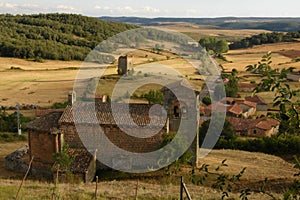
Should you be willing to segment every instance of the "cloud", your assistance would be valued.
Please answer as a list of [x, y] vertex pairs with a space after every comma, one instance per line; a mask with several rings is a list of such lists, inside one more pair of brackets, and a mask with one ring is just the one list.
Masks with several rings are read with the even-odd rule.
[[59, 5], [55, 8], [60, 12], [72, 12], [72, 13], [76, 12], [80, 12], [80, 10], [73, 7], [74, 6], [63, 5]]
[[102, 6], [96, 5], [94, 8], [98, 15], [106, 15], [123, 16], [127, 15], [136, 16], [153, 16], [153, 14], [160, 14], [164, 13], [160, 10], [159, 9], [148, 6], [138, 8], [134, 8], [130, 6], [126, 6], [120, 7], [121, 6], [115, 7]]
[[0, 3], [0, 12], [3, 13], [32, 13], [32, 11], [38, 11], [40, 12], [44, 10], [44, 9], [39, 6], [40, 5], [34, 4], [18, 4], [4, 3]]
[[81, 12], [81, 10], [71, 6], [65, 5], [60, 5], [53, 7], [49, 7], [42, 5], [43, 6], [36, 4], [20, 4], [4, 3], [0, 3], [0, 13], [20, 14], [28, 14], [45, 13], [56, 12], [73, 13], [77, 13]]

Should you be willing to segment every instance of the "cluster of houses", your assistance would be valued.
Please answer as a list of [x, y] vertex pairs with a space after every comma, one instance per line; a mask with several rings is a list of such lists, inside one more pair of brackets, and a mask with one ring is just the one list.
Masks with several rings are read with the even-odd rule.
[[[96, 101], [76, 102], [76, 93], [70, 93], [68, 97], [69, 105], [66, 109], [58, 110], [39, 111], [37, 114], [38, 118], [27, 124], [29, 143], [28, 155], [33, 161], [31, 169], [31, 174], [38, 177], [49, 178], [53, 178], [53, 166], [56, 164], [52, 155], [62, 151], [65, 144], [69, 146], [68, 154], [74, 159], [70, 167], [72, 172], [76, 178], [85, 182], [89, 182], [93, 180], [97, 170], [107, 169], [108, 167], [97, 161], [97, 156], [113, 151], [107, 147], [106, 152], [97, 152], [94, 148], [83, 145], [82, 137], [79, 137], [77, 130], [78, 126], [75, 122], [74, 117], [81, 118], [80, 128], [86, 131], [86, 137], [95, 132], [95, 128], [100, 126], [104, 131], [105, 136], [115, 145], [131, 152], [142, 153], [152, 152], [159, 149], [164, 142], [164, 136], [170, 132], [177, 132], [180, 126], [182, 120], [188, 121], [195, 117], [190, 117], [190, 111], [198, 106], [200, 110], [200, 115], [205, 118], [210, 118], [212, 111], [218, 111], [218, 107], [226, 110], [227, 118], [238, 135], [243, 136], [252, 136], [257, 137], [277, 134], [280, 121], [264, 117], [259, 118], [255, 117], [257, 111], [268, 111], [268, 104], [260, 96], [249, 96], [242, 100], [238, 100], [228, 97], [220, 101], [208, 106], [203, 106], [195, 105], [189, 101], [187, 96], [185, 101], [178, 101], [173, 92], [187, 86], [182, 80], [171, 84], [165, 87], [161, 90], [164, 98], [163, 102], [163, 106], [167, 112], [167, 119], [163, 118], [163, 113], [154, 115], [150, 118], [149, 114], [152, 110], [152, 105], [147, 104], [129, 103], [129, 113], [126, 113], [127, 106], [121, 103], [117, 103], [116, 110], [112, 111], [111, 104], [106, 102], [106, 96], [86, 96], [87, 99], [93, 98]], [[119, 58], [118, 72], [121, 76], [126, 73], [132, 65], [132, 57], [123, 56]], [[114, 120], [116, 116], [121, 121], [122, 125], [132, 129], [143, 137], [137, 138], [128, 135], [120, 128], [118, 123]], [[197, 136], [190, 149], [194, 156], [193, 162], [197, 166], [198, 158], [198, 140]], [[147, 126], [153, 119], [157, 120], [155, 125], [163, 128], [155, 135], [150, 137], [146, 137], [155, 127]], [[251, 91], [256, 87], [255, 84], [239, 84], [240, 91], [246, 92]], [[126, 164], [126, 168], [142, 164], [132, 160]], [[131, 119], [138, 125], [146, 127], [142, 131], [135, 128]], [[111, 166], [117, 165], [116, 158], [110, 158]], [[73, 116], [74, 109], [81, 109], [78, 116]], [[89, 118], [96, 113], [97, 120], [96, 122]], [[200, 97], [198, 95], [195, 103], [199, 104]]]
[[216, 112], [219, 110], [226, 110], [227, 120], [232, 123], [232, 127], [239, 136], [243, 136], [258, 137], [266, 136], [268, 137], [278, 133], [279, 125], [280, 124], [279, 120], [269, 118], [265, 117], [260, 117], [256, 116], [257, 111], [268, 111], [268, 105], [262, 97], [256, 95], [254, 96], [248, 96], [243, 100], [236, 100], [230, 97], [223, 98], [220, 102], [216, 102], [210, 105], [200, 107], [200, 115], [204, 117], [210, 117], [212, 113], [212, 110]]

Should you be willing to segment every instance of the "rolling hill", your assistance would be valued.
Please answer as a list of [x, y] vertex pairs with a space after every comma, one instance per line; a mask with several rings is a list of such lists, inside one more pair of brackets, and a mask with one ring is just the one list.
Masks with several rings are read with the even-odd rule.
[[300, 18], [250, 18], [252, 17], [246, 18], [231, 17], [213, 18], [150, 18], [128, 17], [100, 17], [100, 19], [107, 21], [111, 21], [142, 25], [143, 26], [158, 26], [162, 24], [171, 23], [177, 23], [181, 22], [186, 23], [191, 23], [199, 25], [209, 25], [215, 28], [232, 30], [247, 29], [255, 29], [272, 31], [287, 32], [291, 32], [300, 30]]
[[38, 61], [42, 59], [61, 60], [83, 60], [88, 53], [97, 45], [104, 40], [118, 33], [137, 27], [136, 25], [132, 25], [114, 22], [108, 22], [96, 19], [96, 18], [72, 14], [49, 14], [27, 15], [14, 15], [6, 14], [4, 15], [0, 15], [0, 56], [5, 57], [11, 57], [31, 59]]

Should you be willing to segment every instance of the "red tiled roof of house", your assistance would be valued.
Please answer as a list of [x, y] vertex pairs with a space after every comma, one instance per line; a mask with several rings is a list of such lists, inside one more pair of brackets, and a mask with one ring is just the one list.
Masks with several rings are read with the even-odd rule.
[[231, 104], [236, 100], [234, 98], [230, 97], [225, 97], [227, 98], [224, 97], [221, 101], [222, 103], [227, 104], [227, 101], [230, 105]]
[[256, 127], [263, 130], [269, 130], [273, 127], [274, 127], [278, 126], [280, 122], [278, 120], [272, 119], [265, 119], [267, 120], [263, 120], [256, 124]]
[[240, 105], [241, 104], [242, 104], [255, 108], [257, 107], [257, 103], [245, 100], [243, 101], [237, 101], [236, 103]]
[[264, 99], [261, 97], [257, 95], [256, 95], [252, 97], [251, 96], [245, 97], [245, 100], [252, 102], [258, 103], [256, 104], [258, 105], [267, 105]]
[[227, 119], [231, 122], [232, 126], [232, 128], [236, 131], [244, 131], [252, 127], [256, 127], [254, 126], [261, 120], [257, 119], [246, 119], [242, 118], [228, 117]]
[[246, 119], [242, 118], [228, 117], [227, 119], [231, 122], [232, 126], [235, 131], [247, 131], [245, 130], [252, 128], [256, 128], [254, 127], [264, 130], [269, 130], [273, 127], [277, 126], [281, 122], [277, 121], [279, 120], [266, 118], [252, 119]]
[[243, 113], [243, 109], [244, 108], [240, 107], [237, 103], [233, 105], [233, 106], [227, 111], [236, 115], [242, 114]]
[[[108, 103], [102, 103], [94, 104], [90, 102], [76, 102], [71, 106], [67, 107], [59, 121], [59, 123], [74, 123], [75, 120], [77, 123], [88, 124], [113, 125], [115, 124], [132, 126], [137, 125], [142, 126], [146, 126], [150, 124], [150, 120], [152, 126], [158, 126], [160, 127], [166, 125], [166, 114], [160, 109], [148, 104], [134, 104], [116, 103], [112, 104]], [[150, 119], [149, 112], [151, 112], [151, 117]], [[129, 104], [129, 110], [127, 109]]]
[[[208, 106], [204, 107], [204, 113], [206, 114], [206, 115], [211, 113], [212, 111], [215, 112], [226, 112], [229, 107], [224, 104], [220, 102], [214, 102], [214, 103]], [[203, 111], [201, 108], [200, 107], [200, 111]]]
[[257, 85], [256, 84], [248, 83], [238, 83], [238, 87], [241, 88], [251, 88], [255, 89]]

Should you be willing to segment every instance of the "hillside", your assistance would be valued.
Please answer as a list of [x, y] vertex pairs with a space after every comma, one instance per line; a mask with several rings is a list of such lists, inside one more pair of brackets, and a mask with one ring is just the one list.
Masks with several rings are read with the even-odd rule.
[[285, 32], [298, 31], [300, 26], [300, 18], [250, 18], [229, 17], [215, 18], [149, 18], [127, 17], [100, 17], [102, 20], [119, 22], [135, 24], [146, 26], [160, 26], [158, 25], [169, 23], [169, 24], [181, 22], [187, 23], [191, 23], [199, 25], [207, 25], [214, 26], [214, 28], [233, 30], [246, 29], [256, 29], [272, 31], [280, 31]]
[[106, 22], [95, 18], [72, 14], [49, 14], [27, 15], [13, 15], [8, 14], [4, 15], [0, 15], [0, 56], [5, 57], [11, 57], [31, 59], [38, 61], [42, 59], [61, 60], [83, 60], [88, 53], [97, 45], [102, 41], [116, 34], [129, 29], [135, 28], [138, 26], [112, 22]]

